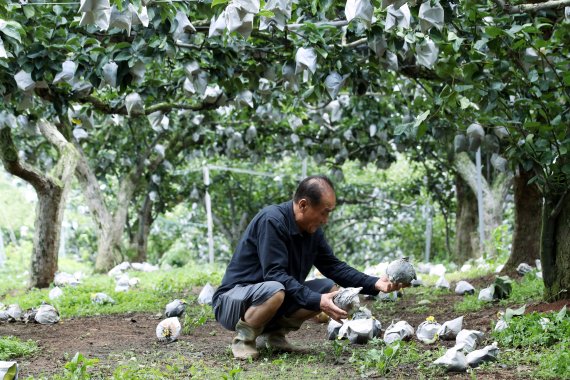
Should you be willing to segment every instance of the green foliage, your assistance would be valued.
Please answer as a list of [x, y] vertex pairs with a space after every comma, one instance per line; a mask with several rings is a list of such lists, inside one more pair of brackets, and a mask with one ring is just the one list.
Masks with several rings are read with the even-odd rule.
[[0, 210], [3, 210], [0, 214], [0, 228], [4, 237], [4, 243], [6, 244], [10, 241], [8, 231], [12, 230], [16, 238], [20, 238], [20, 227], [26, 227], [28, 230], [33, 228], [34, 220], [34, 203], [27, 199], [24, 194], [32, 196], [34, 191], [26, 186], [21, 181], [7, 180], [7, 176], [3, 169], [0, 169]]
[[20, 357], [31, 355], [38, 351], [38, 347], [35, 341], [29, 340], [27, 342], [23, 342], [15, 337], [10, 336], [6, 337], [0, 337], [0, 360], [4, 361], [15, 358]]
[[232, 368], [227, 374], [223, 374], [221, 378], [224, 380], [237, 380], [241, 378], [240, 374], [243, 370], [242, 368], [238, 367], [236, 368]]
[[488, 305], [488, 302], [478, 300], [478, 293], [471, 295], [465, 295], [461, 302], [455, 303], [453, 307], [454, 311], [462, 314], [477, 311], [483, 308]]
[[513, 281], [512, 286], [512, 292], [508, 299], [499, 302], [500, 305], [519, 304], [529, 303], [529, 302], [541, 300], [543, 295], [544, 285], [543, 280], [537, 277], [535, 271], [528, 273], [519, 281]]
[[570, 344], [570, 315], [568, 315], [564, 307], [560, 312], [540, 313], [535, 312], [518, 317], [513, 318], [508, 322], [508, 326], [505, 330], [498, 332], [494, 331], [493, 336], [499, 343], [500, 346], [512, 347], [514, 348], [543, 346], [546, 347], [559, 343], [563, 343]]
[[183, 333], [187, 335], [191, 334], [193, 330], [199, 327], [204, 325], [208, 320], [215, 320], [212, 307], [209, 305], [200, 305], [196, 307], [187, 308], [184, 316], [183, 325]]
[[493, 298], [498, 300], [509, 298], [512, 291], [512, 280], [507, 276], [497, 276], [493, 285], [494, 285]]
[[[204, 266], [190, 266], [171, 270], [146, 273], [142, 272], [128, 272], [131, 277], [138, 277], [140, 281], [139, 285], [127, 292], [114, 292], [115, 280], [105, 275], [97, 275], [86, 277], [79, 286], [63, 288], [63, 296], [53, 301], [48, 298], [49, 289], [34, 289], [23, 294], [14, 296], [7, 296], [2, 302], [7, 304], [17, 303], [24, 309], [38, 306], [43, 300], [55, 306], [63, 317], [98, 315], [131, 312], [162, 312], [165, 305], [174, 299], [188, 293], [193, 286], [201, 286], [209, 282], [213, 284], [219, 284], [221, 280], [221, 272], [219, 268]], [[115, 300], [116, 304], [99, 305], [91, 302], [91, 295], [98, 292], [105, 292]]]
[[[528, 273], [519, 281], [512, 281], [512, 291], [510, 295], [507, 299], [500, 300], [499, 304], [503, 306], [515, 305], [519, 305], [533, 301], [537, 301], [542, 298], [544, 286], [542, 279], [535, 276], [534, 273]], [[488, 302], [478, 300], [478, 291], [474, 295], [465, 295], [462, 301], [454, 304], [454, 311], [461, 313], [473, 312], [485, 308], [491, 304]]]
[[391, 370], [398, 355], [399, 355], [400, 343], [399, 342], [380, 348], [375, 348], [358, 353], [353, 354], [351, 361], [360, 367], [362, 373], [367, 369], [372, 368], [381, 376], [385, 375]]
[[65, 364], [65, 373], [61, 380], [86, 380], [91, 379], [90, 374], [86, 371], [91, 367], [92, 367], [99, 362], [99, 359], [94, 358], [92, 359], [87, 358], [81, 353], [77, 352], [71, 360]]
[[[493, 232], [494, 246], [497, 252], [497, 257], [493, 260], [503, 263], [507, 260], [510, 254], [511, 249], [512, 237], [512, 225], [505, 223], [497, 227]], [[510, 220], [514, 219], [507, 211], [505, 219]], [[513, 209], [511, 207], [509, 210]]]
[[331, 344], [332, 345], [332, 349], [333, 357], [335, 358], [335, 362], [339, 362], [340, 359], [345, 351], [347, 351], [347, 346], [348, 342], [349, 341], [345, 340], [334, 339]]
[[550, 347], [542, 353], [539, 363], [539, 367], [535, 372], [537, 376], [542, 378], [565, 379], [570, 379], [570, 343], [566, 341], [554, 345]]

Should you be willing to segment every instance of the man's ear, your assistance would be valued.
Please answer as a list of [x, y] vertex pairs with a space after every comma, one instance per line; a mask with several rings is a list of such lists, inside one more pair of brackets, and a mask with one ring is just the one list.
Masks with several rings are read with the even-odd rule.
[[304, 198], [300, 200], [298, 204], [301, 211], [305, 211], [308, 207], [309, 206], [308, 201]]

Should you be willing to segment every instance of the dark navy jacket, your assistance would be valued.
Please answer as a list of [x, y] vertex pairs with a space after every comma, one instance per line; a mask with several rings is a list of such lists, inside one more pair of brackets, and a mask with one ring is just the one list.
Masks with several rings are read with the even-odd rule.
[[344, 287], [363, 287], [362, 294], [379, 294], [374, 285], [379, 278], [361, 273], [338, 259], [326, 241], [321, 227], [313, 234], [302, 233], [294, 220], [293, 202], [289, 201], [281, 204], [269, 206], [260, 211], [250, 223], [237, 246], [223, 278], [222, 283], [213, 296], [214, 307], [219, 296], [237, 285], [255, 284], [265, 281], [277, 281], [284, 285], [286, 297], [291, 297], [304, 309], [319, 311], [321, 295], [302, 285], [313, 265], [324, 275]]

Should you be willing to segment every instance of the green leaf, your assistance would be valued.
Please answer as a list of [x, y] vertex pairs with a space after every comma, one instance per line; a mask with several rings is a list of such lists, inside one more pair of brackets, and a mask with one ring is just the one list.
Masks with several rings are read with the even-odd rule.
[[121, 51], [120, 53], [115, 56], [114, 60], [117, 61], [124, 61], [128, 60], [132, 57], [132, 53], [129, 51]]
[[275, 16], [274, 12], [273, 12], [269, 10], [260, 10], [260, 13], [259, 11], [258, 16], [261, 16], [265, 17], [270, 18]]
[[556, 319], [556, 321], [560, 322], [566, 317], [567, 311], [567, 307], [565, 304], [557, 314]]
[[324, 49], [319, 47], [315, 47], [316, 52], [321, 56], [326, 59], [328, 55], [328, 54], [327, 50]]
[[14, 39], [21, 43], [21, 35], [25, 33], [24, 32], [22, 26], [18, 23], [14, 21], [8, 21], [1, 19], [0, 20], [0, 32], [4, 33], [5, 35]]
[[497, 276], [493, 285], [494, 289], [493, 298], [496, 299], [505, 299], [509, 297], [512, 291], [512, 280], [507, 276]]
[[505, 312], [504, 319], [504, 320], [508, 322], [509, 321], [515, 316], [519, 316], [523, 315], [525, 311], [526, 305], [523, 305], [523, 306], [517, 309], [513, 309], [507, 308]]
[[430, 113], [430, 110], [428, 110], [417, 116], [415, 121], [413, 125], [414, 128], [417, 128], [422, 122], [426, 120]]
[[23, 6], [22, 8], [25, 16], [29, 19], [35, 16], [35, 13], [34, 6]]
[[468, 108], [471, 103], [467, 98], [463, 96], [459, 96], [460, 107], [461, 109], [465, 109]]
[[463, 92], [464, 91], [473, 89], [475, 87], [472, 85], [457, 85], [454, 87], [455, 91], [459, 92]]
[[127, 42], [121, 42], [117, 44], [116, 44], [114, 48], [114, 50], [121, 50], [126, 48], [130, 48], [131, 47], [131, 43]]
[[504, 32], [501, 28], [493, 26], [489, 26], [484, 29], [485, 34], [492, 38], [496, 37], [500, 35], [504, 34]]
[[528, 75], [529, 81], [532, 83], [536, 82], [538, 80], [539, 76], [537, 71], [535, 70], [531, 70]]
[[513, 25], [510, 29], [505, 32], [510, 36], [514, 38], [517, 33], [524, 29], [526, 25]]
[[211, 6], [212, 8], [218, 5], [224, 4], [228, 3], [228, 0], [213, 0]]
[[409, 122], [411, 123], [405, 123], [397, 125], [394, 131], [395, 136], [396, 135], [400, 135], [404, 134], [408, 135], [412, 129], [414, 124], [414, 123]]

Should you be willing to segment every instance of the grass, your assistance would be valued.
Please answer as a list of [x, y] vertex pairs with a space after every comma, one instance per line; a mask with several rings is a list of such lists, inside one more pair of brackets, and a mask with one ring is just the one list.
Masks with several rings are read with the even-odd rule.
[[[0, 268], [0, 277], [2, 280], [0, 283], [0, 299], [7, 294], [11, 294], [26, 293], [25, 289], [28, 283], [29, 271], [29, 264], [31, 261], [31, 255], [33, 247], [32, 242], [27, 240], [21, 239], [19, 245], [15, 247], [12, 243], [5, 246], [6, 256], [6, 261], [4, 267]], [[66, 272], [70, 273], [81, 272], [85, 274], [91, 274], [92, 270], [88, 264], [80, 262], [69, 257], [59, 257], [58, 262], [59, 272]]]
[[9, 336], [10, 337], [0, 337], [0, 360], [7, 360], [19, 357], [31, 355], [35, 353], [38, 349], [37, 343], [31, 340], [23, 342], [17, 338]]
[[[498, 304], [505, 307], [515, 305], [520, 305], [531, 302], [542, 300], [544, 286], [543, 284], [543, 280], [535, 276], [534, 271], [525, 276], [519, 281], [513, 281], [512, 286], [512, 291], [508, 299], [499, 300]], [[454, 304], [454, 311], [460, 313], [474, 312], [489, 307], [492, 303], [478, 300], [478, 291], [473, 295], [466, 295], [461, 302]]]
[[[126, 292], [114, 292], [115, 284], [114, 279], [106, 275], [93, 275], [83, 280], [81, 284], [75, 287], [64, 287], [62, 296], [54, 301], [48, 298], [49, 289], [34, 289], [14, 295], [7, 296], [0, 301], [6, 304], [18, 303], [22, 308], [26, 309], [40, 305], [42, 301], [48, 302], [56, 307], [63, 318], [120, 313], [133, 312], [161, 312], [166, 304], [174, 298], [185, 297], [190, 301], [196, 299], [195, 295], [190, 294], [191, 289], [196, 286], [201, 286], [207, 283], [218, 284], [221, 280], [221, 268], [206, 265], [198, 266], [193, 265], [166, 271], [160, 271], [148, 273], [140, 272], [128, 272], [131, 278], [136, 277], [140, 279], [139, 285]], [[91, 295], [98, 292], [105, 292], [115, 300], [116, 304], [99, 305], [91, 303]]]
[[501, 362], [513, 367], [528, 366], [531, 370], [534, 378], [557, 379], [570, 379], [570, 312], [564, 309], [559, 312], [539, 313], [531, 313], [510, 319], [507, 329], [500, 332], [493, 332], [493, 337], [498, 342], [500, 347], [505, 347], [501, 356]]

